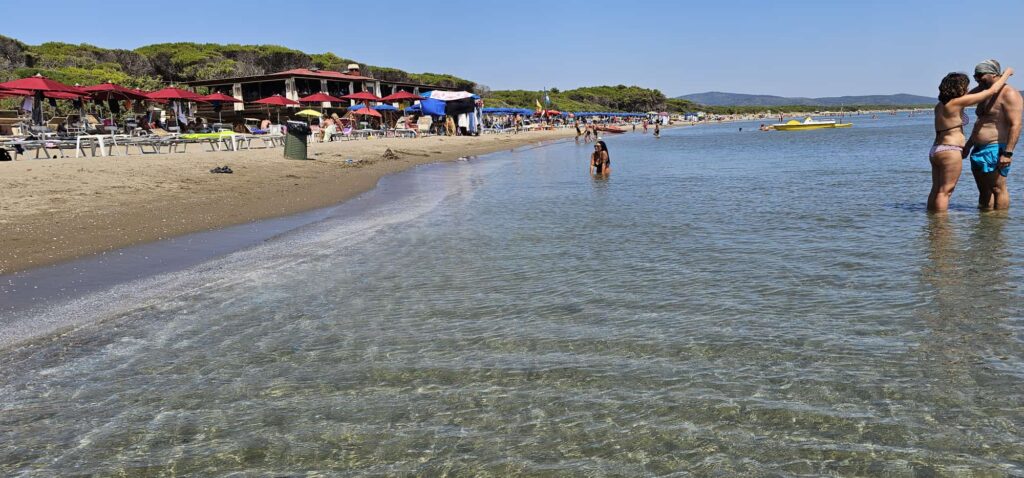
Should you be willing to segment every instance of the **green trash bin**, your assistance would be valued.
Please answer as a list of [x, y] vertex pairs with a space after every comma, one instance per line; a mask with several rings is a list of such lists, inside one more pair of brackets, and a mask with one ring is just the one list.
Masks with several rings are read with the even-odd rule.
[[312, 133], [307, 123], [288, 121], [286, 125], [287, 127], [285, 140], [284, 155], [285, 158], [299, 160], [305, 160], [309, 159], [307, 155], [307, 138]]

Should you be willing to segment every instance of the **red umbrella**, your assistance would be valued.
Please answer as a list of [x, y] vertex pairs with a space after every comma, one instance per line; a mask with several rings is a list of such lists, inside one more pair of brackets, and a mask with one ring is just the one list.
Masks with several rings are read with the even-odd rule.
[[371, 108], [364, 107], [359, 109], [352, 112], [353, 114], [360, 115], [372, 116], [377, 117], [383, 116], [377, 111]]
[[147, 98], [154, 99], [196, 101], [205, 101], [201, 95], [190, 91], [172, 87], [168, 87], [151, 93], [147, 93]]
[[423, 100], [422, 96], [404, 91], [398, 91], [381, 99], [381, 101], [386, 102], [391, 102], [412, 101]]
[[343, 102], [343, 100], [339, 98], [321, 92], [319, 93], [313, 94], [299, 99], [299, 102], [304, 103], [336, 102]]
[[[62, 99], [77, 99], [88, 95], [77, 94], [65, 92], [51, 91], [43, 92], [43, 96], [47, 98]], [[0, 89], [0, 97], [25, 96], [30, 96], [34, 93], [28, 90], [18, 89]]]
[[299, 105], [299, 102], [289, 99], [284, 97], [279, 94], [272, 95], [273, 96], [254, 101], [251, 103], [268, 105], [277, 106], [295, 106]]
[[243, 101], [234, 97], [226, 95], [222, 93], [215, 93], [203, 96], [202, 97], [202, 101], [209, 102], [217, 101], [234, 103], [237, 102], [243, 102]]
[[[202, 97], [203, 101], [208, 102], [214, 102], [239, 103], [243, 101], [231, 96], [218, 92], [206, 95]], [[218, 113], [218, 121], [222, 123], [222, 118], [220, 108], [216, 108]]]
[[381, 98], [369, 92], [361, 92], [342, 96], [346, 99], [357, 100], [363, 101], [364, 107], [353, 112], [355, 114], [361, 114], [369, 116], [375, 116], [380, 117], [381, 115], [374, 110], [370, 109], [369, 104], [370, 101], [381, 101]]
[[[84, 87], [81, 89], [90, 93], [93, 99], [97, 101], [110, 100], [118, 100], [123, 99], [141, 101], [149, 98], [142, 92], [115, 84], [111, 82], [107, 82], [101, 84]], [[114, 124], [113, 110], [111, 110], [111, 124]]]
[[102, 84], [89, 86], [81, 88], [84, 91], [89, 92], [92, 97], [97, 100], [119, 99], [146, 100], [148, 96], [133, 89], [128, 88], [108, 82]]
[[360, 92], [343, 96], [342, 98], [347, 99], [353, 100], [368, 101], [381, 101], [382, 99], [372, 93], [368, 92]]
[[150, 101], [157, 103], [164, 104], [168, 103], [169, 100], [163, 99], [155, 99], [149, 96], [152, 92], [147, 92], [143, 90], [137, 89], [132, 89], [133, 91], [146, 97]]
[[[197, 101], [206, 102], [202, 98], [202, 96], [190, 91], [172, 87], [168, 87], [151, 93], [146, 94], [147, 98], [155, 100], [184, 101]], [[175, 118], [180, 128], [180, 121], [176, 113]]]
[[34, 94], [34, 107], [32, 111], [32, 115], [33, 123], [37, 125], [43, 125], [42, 104], [42, 100], [45, 92], [72, 93], [79, 96], [88, 94], [80, 89], [46, 78], [41, 75], [37, 74], [31, 77], [0, 83], [0, 89], [5, 89], [26, 90]]
[[[285, 106], [296, 106], [300, 104], [298, 102], [284, 97], [279, 94], [276, 94], [272, 96], [255, 101], [251, 103], [270, 105], [280, 107]], [[278, 123], [280, 123], [280, 110], [278, 107], [278, 116], [277, 114]]]
[[47, 91], [70, 93], [81, 95], [87, 94], [80, 89], [49, 79], [38, 74], [31, 77], [0, 83], [0, 89], [8, 90], [12, 89], [27, 90], [32, 92]]

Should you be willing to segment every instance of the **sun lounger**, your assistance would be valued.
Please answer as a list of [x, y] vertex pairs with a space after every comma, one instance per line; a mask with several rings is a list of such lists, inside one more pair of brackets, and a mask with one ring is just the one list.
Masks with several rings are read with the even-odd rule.
[[351, 126], [346, 126], [339, 132], [334, 133], [330, 136], [332, 141], [341, 140], [347, 140], [354, 139], [353, 134], [353, 130]]

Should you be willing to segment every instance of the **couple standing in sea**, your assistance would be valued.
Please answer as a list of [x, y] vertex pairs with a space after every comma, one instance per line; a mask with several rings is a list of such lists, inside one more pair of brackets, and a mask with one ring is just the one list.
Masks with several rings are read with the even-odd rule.
[[[1002, 71], [998, 60], [986, 60], [976, 66], [974, 76], [979, 86], [969, 91], [970, 80], [965, 73], [951, 73], [945, 76], [939, 86], [939, 102], [935, 107], [935, 140], [928, 156], [932, 167], [932, 188], [926, 205], [930, 211], [944, 211], [948, 209], [949, 199], [961, 175], [964, 158], [970, 158], [971, 169], [979, 192], [978, 206], [983, 209], [1007, 209], [1011, 203], [1006, 183], [1012, 161], [1014, 148], [1020, 136], [1024, 103], [1020, 92], [1006, 84], [1007, 79], [1015, 73], [1012, 67]], [[977, 120], [969, 136], [965, 135], [965, 126], [969, 125], [970, 119], [963, 109], [977, 104]]]

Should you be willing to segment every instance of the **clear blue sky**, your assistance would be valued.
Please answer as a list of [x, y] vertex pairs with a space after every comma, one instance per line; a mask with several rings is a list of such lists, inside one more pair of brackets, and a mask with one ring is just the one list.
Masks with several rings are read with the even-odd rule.
[[[452, 0], [441, 2], [372, 1], [366, 2], [244, 0], [239, 2], [191, 1], [156, 2], [107, 0], [99, 2], [57, 0], [29, 1], [0, 0], [5, 20], [0, 33], [31, 44], [56, 41], [129, 49], [157, 42], [196, 42], [277, 44], [312, 53], [328, 51], [363, 62], [418, 72], [447, 72], [487, 85], [494, 89], [558, 87], [564, 89], [587, 85], [624, 84], [658, 88], [669, 96], [708, 91], [804, 96], [910, 93], [934, 96], [938, 81], [949, 71], [970, 71], [977, 62], [990, 57], [1024, 70], [1024, 0], [957, 1], [795, 0], [670, 1], [618, 2], [566, 0], [492, 2]], [[1024, 71], [1015, 78], [1018, 85], [1024, 84]], [[42, 14], [38, 23], [29, 19]]]

